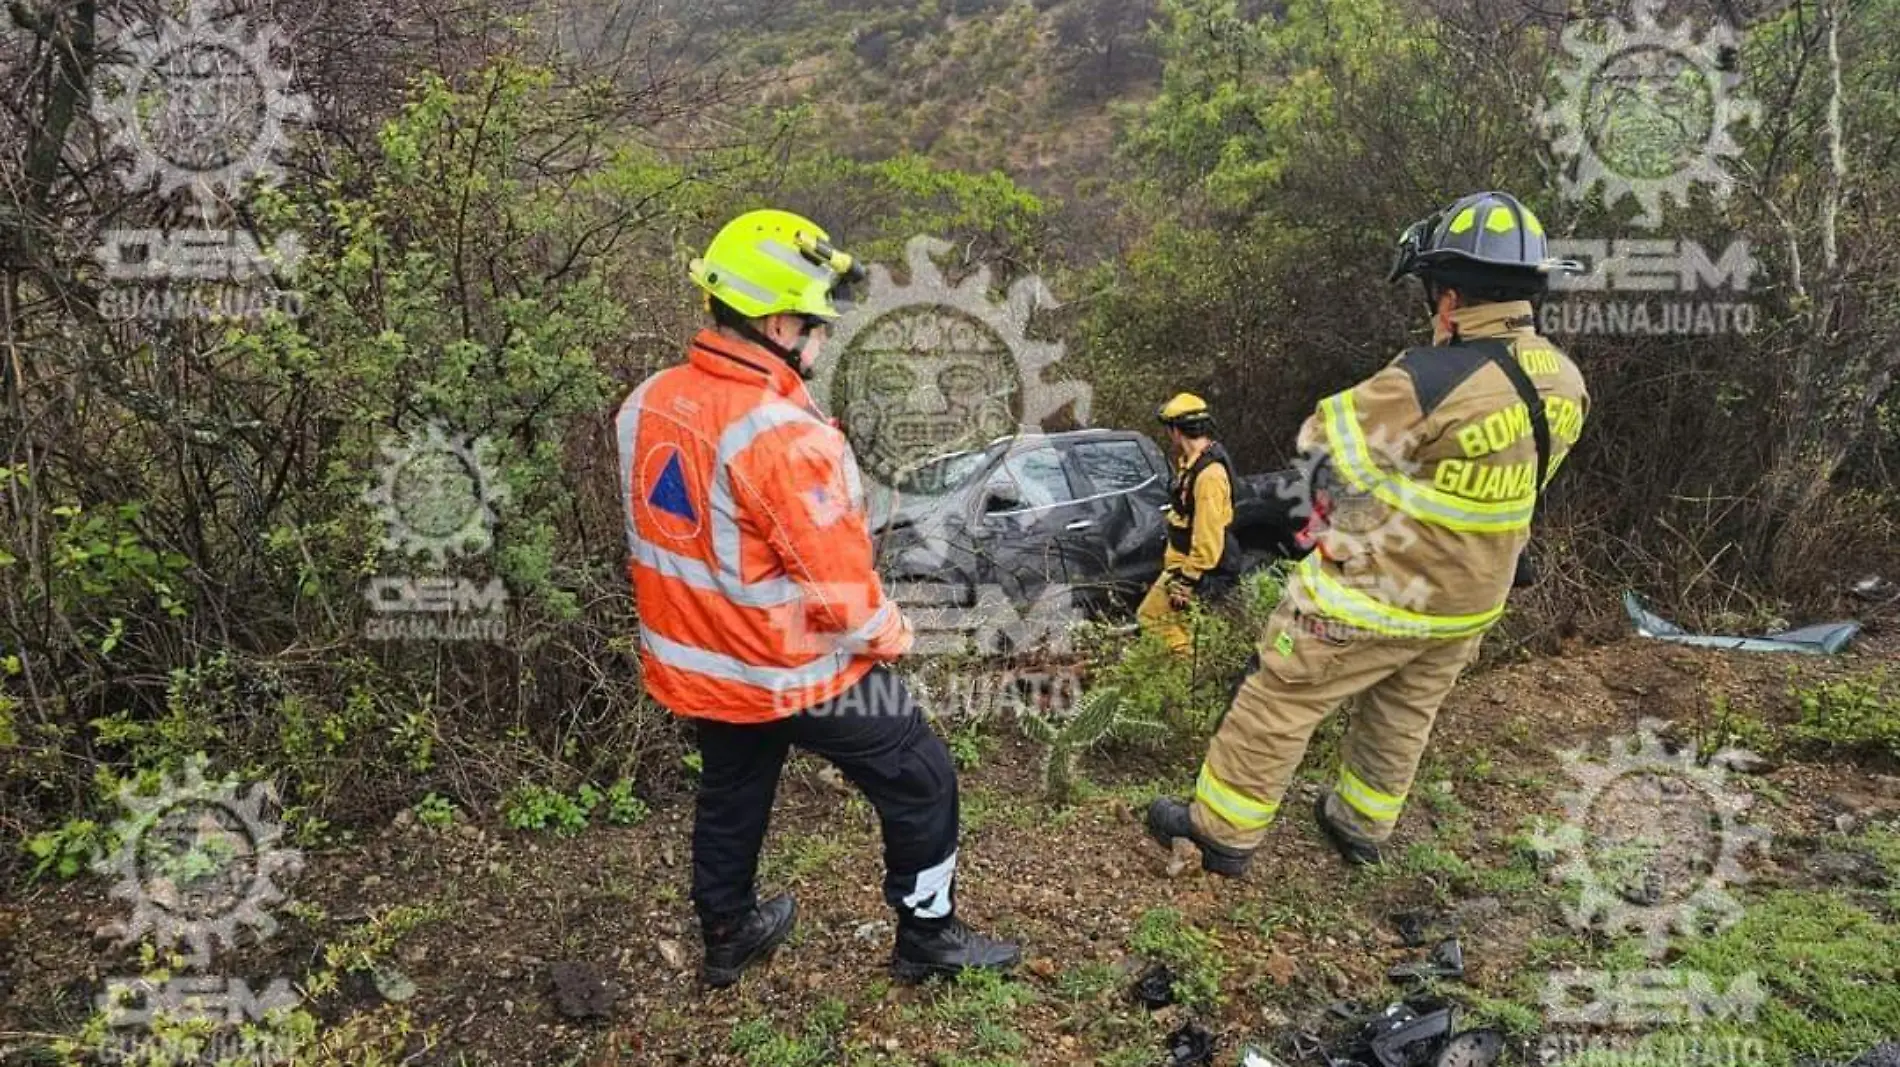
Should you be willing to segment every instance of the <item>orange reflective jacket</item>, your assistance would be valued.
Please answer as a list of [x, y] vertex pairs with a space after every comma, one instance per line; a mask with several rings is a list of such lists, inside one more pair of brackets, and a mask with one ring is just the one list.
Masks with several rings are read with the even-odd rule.
[[856, 463], [842, 434], [815, 412], [803, 381], [779, 359], [763, 349], [707, 329], [693, 339], [686, 364], [652, 375], [626, 398], [616, 420], [632, 584], [638, 610], [645, 684], [655, 700], [679, 715], [741, 723], [774, 720], [832, 698], [858, 681], [877, 662], [895, 659], [909, 648], [912, 632], [895, 603], [886, 600], [876, 573]]

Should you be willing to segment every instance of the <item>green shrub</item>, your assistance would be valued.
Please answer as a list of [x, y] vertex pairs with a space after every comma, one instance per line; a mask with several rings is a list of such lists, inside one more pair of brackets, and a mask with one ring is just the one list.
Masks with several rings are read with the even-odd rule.
[[582, 792], [573, 797], [546, 786], [527, 784], [517, 787], [504, 798], [501, 809], [505, 824], [511, 828], [527, 830], [550, 830], [564, 836], [574, 835], [586, 827], [594, 803], [589, 803], [587, 794], [591, 792], [597, 804], [599, 794], [590, 786], [582, 786]]
[[1801, 712], [1792, 735], [1802, 742], [1848, 750], [1881, 752], [1900, 760], [1900, 693], [1890, 693], [1886, 671], [1876, 670], [1868, 676], [1821, 683], [1809, 689], [1797, 689], [1793, 695]]
[[418, 822], [425, 826], [440, 828], [448, 826], [454, 823], [458, 810], [453, 802], [431, 791], [414, 806], [413, 810]]
[[632, 793], [632, 779], [622, 778], [612, 784], [605, 793], [606, 818], [609, 823], [618, 826], [633, 826], [645, 821], [650, 814], [650, 809], [644, 801]]
[[28, 837], [22, 846], [36, 862], [29, 873], [36, 880], [50, 872], [62, 880], [74, 878], [88, 870], [95, 858], [109, 847], [109, 836], [99, 824], [89, 819], [72, 819], [54, 829], [41, 832]]

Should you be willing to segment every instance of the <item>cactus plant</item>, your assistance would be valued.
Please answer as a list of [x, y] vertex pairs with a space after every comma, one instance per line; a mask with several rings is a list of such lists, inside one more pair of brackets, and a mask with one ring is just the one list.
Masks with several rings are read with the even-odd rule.
[[1082, 694], [1069, 714], [1061, 717], [1025, 710], [1021, 719], [1024, 731], [1032, 739], [1046, 746], [1043, 770], [1044, 791], [1048, 799], [1057, 803], [1066, 803], [1073, 799], [1080, 783], [1077, 762], [1082, 753], [1105, 740], [1143, 740], [1165, 737], [1169, 731], [1165, 723], [1133, 714], [1116, 686], [1099, 686]]

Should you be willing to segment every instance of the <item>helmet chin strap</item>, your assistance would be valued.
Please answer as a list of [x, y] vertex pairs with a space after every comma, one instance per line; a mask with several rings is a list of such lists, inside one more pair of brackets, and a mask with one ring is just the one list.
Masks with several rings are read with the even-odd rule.
[[749, 323], [744, 323], [732, 328], [742, 336], [770, 352], [782, 360], [803, 380], [809, 381], [812, 376], [811, 370], [804, 366], [803, 355], [814, 327], [807, 321], [801, 321], [799, 334], [794, 344], [788, 347], [779, 343]]

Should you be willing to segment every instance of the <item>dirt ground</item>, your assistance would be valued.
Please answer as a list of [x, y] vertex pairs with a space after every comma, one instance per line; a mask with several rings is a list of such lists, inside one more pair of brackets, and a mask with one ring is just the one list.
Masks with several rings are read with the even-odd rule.
[[[1471, 1018], [1508, 1022], [1538, 1008], [1528, 971], [1564, 966], [1580, 942], [1562, 914], [1565, 896], [1524, 848], [1532, 817], [1562, 818], [1571, 779], [1553, 752], [1633, 733], [1642, 719], [1665, 720], [1680, 740], [1708, 736], [1722, 706], [1774, 726], [1794, 716], [1790, 688], [1900, 660], [1900, 633], [1872, 633], [1835, 659], [1708, 652], [1635, 639], [1491, 669], [1463, 680], [1449, 704], [1385, 870], [1348, 873], [1319, 838], [1308, 815], [1337, 731], [1323, 734], [1248, 879], [1235, 884], [1195, 872], [1168, 880], [1134, 813], [1158, 789], [1185, 792], [1199, 758], [1195, 751], [1097, 753], [1085, 762], [1092, 794], [1072, 807], [1052, 808], [1038, 800], [1038, 752], [1008, 728], [990, 733], [965, 769], [960, 908], [970, 923], [1023, 941], [1027, 960], [1014, 982], [910, 988], [887, 981], [890, 917], [880, 905], [878, 840], [872, 813], [801, 758], [782, 782], [761, 888], [794, 890], [802, 913], [795, 939], [765, 968], [731, 990], [708, 996], [695, 986], [698, 947], [688, 899], [690, 795], [655, 798], [651, 817], [633, 828], [592, 827], [573, 837], [502, 830], [495, 821], [432, 829], [404, 817], [349, 848], [307, 853], [270, 939], [219, 959], [221, 971], [253, 980], [311, 974], [331, 947], [397, 906], [422, 907], [372, 951], [414, 984], [413, 995], [391, 1004], [362, 970], [310, 1002], [325, 1026], [406, 1050], [399, 1062], [421, 1064], [1161, 1063], [1166, 1033], [1191, 1015], [1218, 1035], [1224, 1064], [1249, 1040], [1284, 1050], [1289, 1032], [1327, 1027], [1327, 1007], [1343, 1000], [1377, 1009], [1398, 996], [1385, 971], [1425, 953], [1401, 944], [1392, 916], [1421, 910], [1460, 935], [1470, 971], [1458, 990]], [[105, 976], [139, 973], [135, 956], [106, 946], [94, 931], [123, 912], [98, 878], [34, 884], [0, 910], [0, 1063], [40, 1063], [30, 1049], [81, 1025]], [[1777, 845], [1749, 862], [1756, 881], [1784, 885], [1811, 881], [1820, 844], [1851, 828], [1891, 822], [1900, 808], [1899, 767], [1817, 757], [1776, 761], [1738, 781], [1758, 799], [1750, 817], [1772, 829]], [[1128, 984], [1156, 955], [1156, 938], [1172, 939], [1186, 967], [1214, 975], [1219, 1004], [1149, 1011], [1126, 998]], [[571, 1022], [558, 1010], [552, 972], [578, 962], [612, 985], [606, 1018]]]

